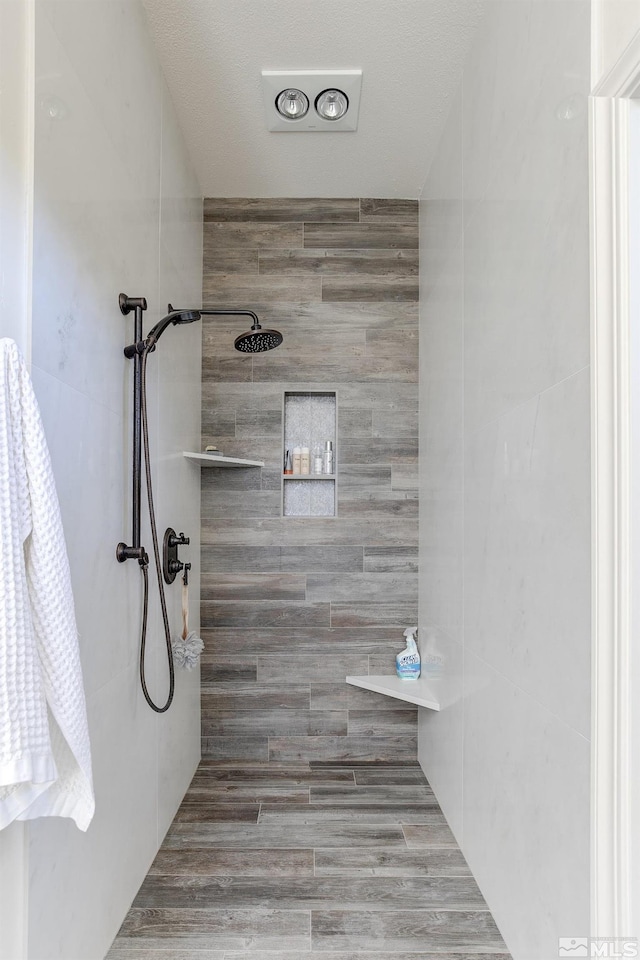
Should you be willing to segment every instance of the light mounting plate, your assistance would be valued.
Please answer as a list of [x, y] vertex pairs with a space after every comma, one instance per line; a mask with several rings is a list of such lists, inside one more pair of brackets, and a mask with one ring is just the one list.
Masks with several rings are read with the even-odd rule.
[[[354, 132], [357, 128], [362, 78], [362, 69], [352, 70], [262, 70], [262, 87], [267, 128], [274, 132]], [[349, 101], [349, 107], [344, 116], [337, 120], [326, 120], [316, 112], [315, 103], [319, 95], [329, 89], [336, 89], [345, 93]], [[304, 116], [296, 119], [290, 119], [281, 115], [276, 108], [277, 97], [285, 89], [300, 89], [309, 99], [309, 110]]]

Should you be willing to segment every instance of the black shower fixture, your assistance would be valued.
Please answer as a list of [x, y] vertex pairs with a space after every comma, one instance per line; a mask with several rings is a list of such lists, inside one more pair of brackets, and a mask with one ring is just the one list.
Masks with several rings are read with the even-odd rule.
[[141, 425], [141, 359], [154, 350], [159, 339], [169, 326], [195, 322], [205, 315], [234, 316], [249, 316], [253, 321], [251, 330], [238, 336], [233, 343], [236, 350], [246, 353], [264, 352], [278, 347], [284, 340], [279, 331], [262, 327], [256, 314], [252, 310], [196, 308], [176, 309], [169, 302], [167, 315], [153, 326], [145, 339], [142, 333], [142, 313], [148, 309], [145, 297], [133, 298], [121, 293], [119, 297], [119, 307], [124, 316], [134, 311], [134, 342], [124, 348], [124, 356], [134, 360], [133, 436], [133, 539], [131, 547], [122, 543], [118, 545], [117, 557], [120, 562], [130, 559], [142, 559], [145, 551], [140, 545], [141, 447], [142, 434]]
[[[194, 322], [200, 319], [201, 312], [195, 309], [187, 310], [174, 310], [169, 303], [168, 307], [169, 313], [153, 327], [145, 339], [142, 338], [142, 331], [136, 322], [134, 334], [136, 338], [135, 342], [125, 347], [124, 352], [125, 356], [130, 359], [138, 355], [142, 355], [146, 350], [149, 352], [155, 349], [157, 341], [168, 326]], [[125, 294], [120, 294], [119, 301], [121, 311], [125, 315], [135, 308], [136, 298], [127, 298]], [[146, 300], [142, 298], [137, 298], [145, 301], [142, 310], [146, 310]]]
[[[245, 353], [265, 352], [278, 346], [284, 341], [279, 331], [263, 329], [256, 314], [249, 310], [223, 309], [176, 309], [168, 304], [168, 314], [153, 327], [145, 338], [142, 333], [143, 313], [147, 308], [146, 298], [133, 298], [121, 293], [119, 297], [119, 308], [124, 315], [134, 312], [134, 341], [124, 349], [124, 355], [134, 361], [133, 376], [133, 432], [132, 509], [132, 542], [129, 546], [123, 542], [119, 543], [116, 550], [117, 561], [121, 563], [136, 558], [142, 571], [144, 588], [140, 656], [140, 679], [145, 699], [154, 712], [163, 713], [168, 709], [173, 699], [175, 684], [172, 649], [154, 509], [149, 444], [146, 386], [146, 367], [149, 354], [155, 350], [158, 341], [168, 326], [195, 322], [205, 315], [246, 316], [253, 318], [251, 330], [237, 337], [234, 344], [236, 349]], [[169, 668], [169, 693], [164, 706], [157, 706], [148, 692], [145, 675], [145, 653], [149, 596], [148, 555], [141, 543], [141, 511], [142, 457], [143, 449], [150, 524]], [[169, 530], [175, 542], [171, 545], [174, 549], [178, 543], [189, 543], [182, 533], [177, 539], [174, 531]], [[177, 554], [168, 558], [178, 568]]]
[[[256, 314], [249, 310], [196, 308], [176, 309], [169, 303], [167, 308], [169, 313], [153, 327], [145, 339], [140, 338], [125, 348], [124, 353], [128, 359], [154, 350], [156, 344], [168, 326], [189, 323], [199, 320], [206, 315], [231, 316], [247, 316], [253, 319], [251, 330], [237, 337], [234, 342], [234, 348], [240, 352], [249, 353], [264, 352], [278, 347], [283, 341], [283, 335], [278, 331], [262, 327]], [[135, 305], [135, 298], [128, 298], [122, 293], [120, 299], [120, 307], [123, 313], [128, 313]], [[146, 309], [146, 300], [145, 305], [142, 309]]]
[[[239, 316], [250, 316], [253, 321], [251, 330], [237, 337], [233, 343], [236, 350], [247, 353], [264, 352], [278, 347], [283, 341], [283, 337], [281, 333], [275, 330], [262, 328], [258, 316], [251, 310], [219, 309], [213, 309], [203, 308], [199, 310], [200, 315]], [[182, 315], [190, 311], [175, 311], [170, 303], [168, 307], [169, 311]], [[172, 322], [189, 322], [182, 320], [177, 320]]]

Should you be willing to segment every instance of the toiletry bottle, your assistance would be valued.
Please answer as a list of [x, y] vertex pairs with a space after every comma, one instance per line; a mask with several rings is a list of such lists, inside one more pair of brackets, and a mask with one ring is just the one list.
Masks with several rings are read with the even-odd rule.
[[396, 671], [399, 678], [404, 679], [418, 679], [421, 671], [420, 657], [415, 638], [417, 627], [405, 629], [404, 634], [406, 638], [406, 648], [396, 656]]
[[310, 452], [309, 447], [301, 447], [301, 462], [300, 473], [304, 475], [310, 475]]
[[292, 471], [294, 475], [299, 475], [301, 472], [301, 448], [296, 446], [293, 450], [293, 469]]
[[283, 471], [285, 475], [291, 475], [293, 472], [293, 464], [292, 453], [290, 449], [287, 449], [285, 454], [284, 463], [284, 469]]
[[323, 460], [322, 449], [320, 445], [315, 445], [313, 452], [313, 456], [312, 463], [313, 473], [320, 476], [323, 472]]
[[335, 469], [334, 460], [333, 443], [330, 439], [325, 442], [324, 461], [324, 474], [333, 475]]

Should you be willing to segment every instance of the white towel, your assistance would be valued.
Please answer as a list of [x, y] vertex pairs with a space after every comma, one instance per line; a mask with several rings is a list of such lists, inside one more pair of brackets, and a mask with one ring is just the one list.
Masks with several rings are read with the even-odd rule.
[[51, 465], [37, 403], [27, 368], [14, 340], [0, 338], [0, 618], [0, 830], [12, 821], [47, 816], [71, 817], [82, 831], [88, 829], [94, 810], [90, 748], [77, 633], [67, 555]]

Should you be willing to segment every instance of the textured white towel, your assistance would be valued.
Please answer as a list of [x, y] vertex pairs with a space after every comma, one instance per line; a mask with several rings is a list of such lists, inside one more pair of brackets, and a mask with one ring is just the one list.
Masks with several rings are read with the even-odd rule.
[[35, 395], [26, 366], [14, 341], [0, 338], [0, 573], [0, 830], [12, 821], [45, 816], [72, 817], [81, 830], [88, 829], [94, 810], [90, 749], [76, 624], [65, 543], [49, 455]]

